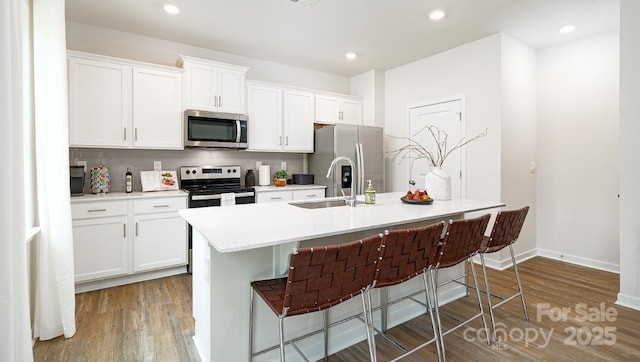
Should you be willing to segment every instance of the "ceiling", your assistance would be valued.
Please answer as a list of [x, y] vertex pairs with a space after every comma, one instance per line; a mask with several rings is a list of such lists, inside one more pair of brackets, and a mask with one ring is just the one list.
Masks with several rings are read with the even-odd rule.
[[[286, 0], [66, 0], [66, 16], [68, 20], [216, 50], [345, 76], [357, 75], [372, 69], [387, 70], [458, 46], [498, 32], [502, 32], [538, 50], [589, 35], [617, 28], [619, 24], [619, 0], [319, 0], [312, 8], [299, 5], [309, 0], [300, 0], [298, 4]], [[429, 11], [436, 8], [444, 9], [448, 15], [437, 23], [428, 18]], [[176, 15], [167, 15], [162, 8], [167, 2], [177, 5], [181, 11]], [[560, 34], [557, 29], [568, 24], [576, 25], [576, 30], [570, 34]], [[344, 54], [349, 51], [359, 54], [355, 60], [346, 60]]]

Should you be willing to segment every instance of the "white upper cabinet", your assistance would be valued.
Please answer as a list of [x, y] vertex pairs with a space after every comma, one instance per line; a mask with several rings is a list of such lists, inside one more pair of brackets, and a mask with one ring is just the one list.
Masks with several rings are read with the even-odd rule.
[[249, 68], [185, 56], [180, 56], [176, 64], [185, 69], [184, 80], [183, 108], [198, 110], [245, 114], [245, 77]]
[[127, 147], [130, 141], [127, 137], [131, 121], [131, 100], [130, 91], [131, 67], [116, 63], [88, 59], [72, 56], [68, 57], [69, 89], [70, 145], [78, 147]]
[[256, 151], [312, 152], [313, 152], [313, 128], [314, 106], [314, 93], [283, 87], [266, 83], [252, 81], [248, 83], [247, 89], [248, 97], [248, 112], [249, 116], [248, 125], [249, 150]]
[[183, 149], [181, 112], [182, 82], [180, 69], [124, 60], [120, 59], [70, 51], [68, 58], [69, 80], [69, 134], [71, 147], [116, 148]]
[[316, 93], [315, 98], [315, 121], [321, 123], [339, 123], [362, 124], [362, 101], [357, 98], [330, 94]]
[[163, 71], [151, 69], [133, 68], [133, 124], [134, 128], [133, 143], [134, 147], [147, 148], [182, 149], [183, 136], [181, 99], [182, 91], [181, 73]]
[[252, 83], [247, 85], [248, 99], [248, 141], [250, 150], [273, 151], [281, 151], [283, 142], [282, 135], [283, 109], [283, 103], [282, 99], [283, 92], [281, 88], [259, 85]]
[[288, 151], [297, 152], [314, 152], [314, 93], [288, 89], [284, 89], [284, 149]]

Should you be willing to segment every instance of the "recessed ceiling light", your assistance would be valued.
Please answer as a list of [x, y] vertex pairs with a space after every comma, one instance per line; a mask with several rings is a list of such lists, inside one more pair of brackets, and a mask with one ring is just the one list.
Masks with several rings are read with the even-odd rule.
[[559, 29], [559, 32], [563, 34], [567, 34], [572, 32], [577, 28], [573, 25], [568, 25]]
[[346, 58], [350, 60], [352, 60], [356, 58], [357, 58], [357, 54], [353, 52], [347, 52], [345, 55]]
[[174, 15], [179, 13], [180, 11], [180, 9], [176, 6], [171, 4], [167, 4], [163, 6], [163, 9], [169, 14], [170, 14]]
[[430, 19], [435, 20], [440, 20], [444, 18], [446, 14], [443, 10], [439, 9], [437, 9], [430, 11], [429, 14]]

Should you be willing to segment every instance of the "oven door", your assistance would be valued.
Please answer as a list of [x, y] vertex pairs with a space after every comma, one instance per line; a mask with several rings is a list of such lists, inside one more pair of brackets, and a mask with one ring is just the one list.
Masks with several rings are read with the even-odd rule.
[[[189, 208], [210, 207], [215, 206], [221, 206], [223, 195], [221, 192], [216, 194], [196, 194], [191, 196], [189, 203]], [[235, 200], [235, 204], [246, 204], [255, 203], [255, 191], [243, 191], [241, 192], [234, 192]]]
[[190, 147], [221, 148], [247, 148], [247, 123], [246, 116], [242, 115], [214, 112], [192, 111], [185, 111], [185, 146]]

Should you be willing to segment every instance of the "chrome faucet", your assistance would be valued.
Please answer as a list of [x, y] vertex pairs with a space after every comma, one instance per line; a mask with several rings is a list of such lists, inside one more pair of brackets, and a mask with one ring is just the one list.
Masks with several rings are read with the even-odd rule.
[[334, 159], [331, 163], [328, 170], [326, 177], [331, 179], [332, 172], [337, 162], [343, 160], [348, 161], [351, 168], [351, 194], [349, 197], [345, 196], [343, 191], [343, 195], [349, 206], [354, 207], [356, 206], [355, 182], [355, 178], [353, 174], [355, 170], [355, 165], [353, 161], [349, 158], [343, 156], [339, 156]]

